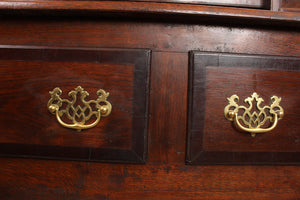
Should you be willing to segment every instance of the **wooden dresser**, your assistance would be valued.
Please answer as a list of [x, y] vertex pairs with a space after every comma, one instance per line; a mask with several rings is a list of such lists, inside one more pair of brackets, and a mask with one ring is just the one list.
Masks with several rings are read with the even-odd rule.
[[298, 0], [145, 0], [125, 1], [49, 0], [6, 0], [0, 2], [1, 23], [0, 32], [0, 199], [49, 199], [92, 200], [155, 199], [162, 200], [209, 199], [300, 200], [300, 5]]

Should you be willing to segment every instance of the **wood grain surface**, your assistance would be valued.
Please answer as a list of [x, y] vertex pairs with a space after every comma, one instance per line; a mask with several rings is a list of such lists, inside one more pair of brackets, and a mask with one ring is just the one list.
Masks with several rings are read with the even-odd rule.
[[77, 15], [86, 16], [86, 15], [99, 17], [104, 16], [113, 17], [111, 16], [125, 17], [131, 16], [135, 18], [151, 18], [159, 21], [163, 18], [168, 18], [177, 20], [181, 18], [186, 22], [192, 20], [198, 22], [200, 21], [205, 22], [219, 22], [229, 24], [233, 24], [250, 25], [257, 24], [265, 26], [273, 25], [295, 27], [300, 27], [300, 17], [299, 13], [285, 12], [275, 12], [267, 10], [253, 9], [244, 9], [229, 7], [208, 6], [185, 4], [146, 2], [114, 1], [74, 1], [64, 0], [60, 1], [52, 0], [32, 0], [28, 1], [20, 0], [17, 1], [11, 0], [0, 1], [0, 9], [3, 13], [12, 15], [13, 16], [17, 14], [38, 15], [64, 15], [62, 16]]
[[[94, 160], [121, 160], [126, 162], [126, 155], [132, 150], [144, 160], [146, 155], [147, 113], [149, 56], [149, 51], [125, 50], [59, 49], [48, 49], [35, 47], [31, 48], [1, 48], [0, 67], [1, 82], [0, 92], [1, 96], [0, 125], [2, 132], [0, 138], [2, 155], [38, 156], [39, 157]], [[79, 85], [86, 89], [90, 95], [87, 99], [97, 99], [96, 93], [100, 88], [110, 93], [108, 100], [113, 106], [113, 112], [106, 118], [102, 118], [96, 127], [78, 132], [72, 129], [65, 128], [58, 123], [55, 117], [47, 110], [47, 104], [50, 98], [49, 92], [58, 87], [63, 90], [62, 98], [70, 99], [67, 94]], [[67, 123], [72, 123], [72, 121], [62, 119]], [[128, 152], [122, 154], [123, 150]], [[96, 121], [92, 117], [91, 121]]]
[[150, 108], [149, 108], [151, 117], [149, 123], [149, 145], [148, 149], [149, 155], [149, 161], [152, 163], [180, 163], [184, 162], [185, 156], [185, 141], [186, 123], [185, 121], [187, 109], [186, 105], [187, 99], [187, 72], [185, 67], [188, 62], [188, 58], [187, 54], [180, 53], [158, 52], [153, 52], [152, 66], [156, 66], [152, 70], [151, 90], [150, 101]]
[[271, 199], [280, 200], [284, 199], [295, 200], [299, 198], [300, 179], [299, 167], [290, 166], [202, 166], [166, 165], [115, 165], [96, 163], [72, 162], [53, 161], [22, 159], [6, 159], [0, 158], [0, 186], [1, 190], [0, 199], [33, 199], [70, 199], [74, 200], [91, 199], [109, 200], [130, 199], [166, 199], [170, 200], [175, 199], [189, 199], [193, 200], [204, 199], [210, 200], [215, 199], [223, 200], [240, 199], [250, 200], [255, 199], [260, 199], [267, 200]]
[[[300, 89], [300, 75], [299, 70], [300, 62], [299, 58], [294, 58], [263, 56], [256, 56], [236, 54], [220, 54], [204, 52], [193, 52], [190, 54], [189, 91], [188, 148], [188, 163], [195, 164], [216, 164], [225, 163], [248, 164], [292, 164], [299, 163], [300, 154], [299, 137], [300, 139], [299, 124], [300, 99], [299, 95]], [[269, 105], [271, 96], [275, 95], [282, 98], [280, 105], [284, 108], [285, 114], [284, 120], [281, 120], [273, 131], [262, 134], [258, 134], [254, 139], [249, 134], [239, 131], [231, 122], [225, 119], [224, 114], [224, 108], [228, 103], [227, 98], [235, 94], [240, 97], [238, 104], [248, 107], [243, 100], [251, 96], [253, 92], [257, 92], [264, 100], [264, 104]]]
[[0, 45], [24, 45], [37, 46], [75, 47], [130, 48], [146, 48], [155, 51], [179, 52], [186, 53], [192, 50], [255, 54], [274, 55], [281, 55], [298, 56], [300, 52], [298, 45], [300, 42], [300, 33], [295, 29], [288, 29], [268, 28], [260, 27], [256, 28], [243, 26], [239, 27], [222, 25], [217, 27], [215, 24], [180, 23], [156, 22], [146, 21], [142, 23], [137, 20], [133, 21], [125, 20], [115, 20], [79, 19], [75, 18], [71, 19], [64, 19], [60, 18], [56, 19], [25, 19], [21, 18], [13, 19], [3, 18], [0, 24]]
[[[11, 13], [14, 5], [19, 14], [28, 8], [27, 13], [38, 12], [38, 9], [48, 9], [45, 15], [37, 17], [13, 16], [7, 17], [1, 16], [0, 31], [0, 43], [3, 47], [12, 48], [16, 45], [73, 48], [139, 48], [153, 50], [151, 61], [151, 82], [149, 96], [148, 159], [145, 165], [105, 164], [101, 163], [30, 159], [0, 158], [0, 199], [73, 199], [104, 199], [109, 200], [118, 199], [211, 199], [230, 200], [234, 199], [281, 200], [295, 200], [300, 198], [299, 166], [190, 166], [185, 164], [187, 119], [188, 52], [192, 50], [219, 52], [300, 57], [299, 32], [296, 28], [288, 28], [280, 26], [273, 27], [248, 23], [246, 14], [258, 19], [265, 18], [260, 24], [274, 20], [296, 22], [298, 14], [284, 13], [204, 6], [198, 6], [156, 3], [134, 2], [80, 1], [73, 2], [61, 1], [51, 2], [63, 5], [59, 9], [49, 1], [29, 2], [0, 2]], [[115, 11], [124, 15], [109, 19], [101, 17], [82, 17], [94, 9], [99, 14], [111, 11], [110, 16], [115, 16]], [[75, 9], [81, 7], [81, 15], [57, 18], [52, 11], [59, 10], [65, 14], [70, 14], [65, 9]], [[228, 16], [227, 23], [217, 21], [225, 15], [241, 15], [238, 19], [241, 25], [233, 25]], [[152, 12], [151, 19], [145, 19], [140, 15], [134, 19], [123, 17], [135, 11], [139, 13]], [[173, 20], [165, 20], [166, 15], [160, 15], [159, 12], [176, 13]], [[209, 19], [210, 15], [221, 15], [215, 19], [213, 24]], [[196, 19], [192, 22], [184, 13], [190, 16], [196, 15]]]
[[[269, 70], [255, 69], [246, 69], [241, 67], [236, 68], [224, 67], [207, 67], [206, 78], [206, 101], [205, 128], [204, 149], [211, 151], [293, 151], [300, 151], [299, 138], [300, 140], [300, 124], [298, 123], [300, 119], [300, 96], [296, 94], [300, 93], [300, 71], [295, 71], [273, 70], [270, 67]], [[257, 134], [255, 138], [250, 138], [250, 134], [240, 133], [232, 126], [232, 122], [227, 121], [224, 117], [223, 111], [227, 103], [227, 98], [236, 93], [240, 98], [238, 105], [249, 106], [243, 102], [246, 98], [251, 96], [254, 91], [264, 99], [264, 101], [261, 106], [272, 104], [270, 99], [274, 94], [282, 99], [280, 103], [284, 110], [285, 114], [284, 118], [280, 121], [274, 130], [265, 134]], [[272, 124], [268, 124], [265, 128], [269, 127]]]
[[278, 0], [279, 2], [279, 8], [280, 6], [279, 10], [281, 11], [288, 12], [298, 12], [299, 14], [300, 10], [300, 2], [296, 0]]

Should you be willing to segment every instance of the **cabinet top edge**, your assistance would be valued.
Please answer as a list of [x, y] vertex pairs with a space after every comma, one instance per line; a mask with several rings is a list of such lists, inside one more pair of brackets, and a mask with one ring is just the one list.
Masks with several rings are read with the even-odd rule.
[[48, 0], [32, 0], [28, 1], [20, 0], [5, 0], [0, 2], [0, 13], [16, 13], [20, 12], [20, 14], [40, 14], [58, 11], [63, 11], [64, 14], [94, 15], [117, 15], [115, 14], [134, 16], [142, 16], [146, 15], [150, 17], [159, 16], [178, 17], [185, 19], [191, 17], [195, 20], [203, 20], [218, 21], [220, 20], [234, 23], [247, 24], [276, 25], [283, 26], [288, 25], [294, 27], [300, 27], [300, 13], [286, 12], [282, 12], [266, 10], [243, 8], [200, 5], [186, 4], [168, 3], [146, 2], [120, 1], [84, 1], [64, 0], [60, 1]]

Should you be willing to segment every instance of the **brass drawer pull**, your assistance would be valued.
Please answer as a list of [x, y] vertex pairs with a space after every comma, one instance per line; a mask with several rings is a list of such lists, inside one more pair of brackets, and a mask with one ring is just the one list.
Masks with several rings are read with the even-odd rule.
[[[102, 88], [97, 91], [98, 98], [96, 100], [92, 100], [86, 101], [85, 98], [90, 94], [84, 90], [80, 85], [74, 90], [71, 91], [67, 94], [73, 99], [71, 100], [65, 99], [61, 99], [60, 95], [62, 94], [62, 90], [57, 87], [48, 93], [52, 96], [48, 102], [48, 109], [52, 114], [56, 115], [57, 121], [63, 126], [67, 128], [77, 129], [79, 131], [85, 129], [91, 128], [97, 125], [101, 117], [107, 117], [111, 112], [112, 108], [111, 104], [107, 100], [109, 93], [105, 92]], [[89, 124], [85, 124], [94, 114], [96, 117], [96, 119], [93, 123]], [[62, 118], [64, 114], [73, 124], [65, 123]], [[79, 105], [76, 106], [76, 101], [79, 94], [83, 107]], [[93, 110], [91, 104], [94, 104], [97, 110]], [[64, 103], [66, 105], [65, 109], [60, 110]]]
[[[283, 118], [284, 112], [283, 108], [279, 105], [281, 98], [276, 96], [272, 96], [271, 99], [272, 102], [270, 106], [265, 106], [261, 107], [261, 103], [265, 101], [260, 96], [254, 92], [251, 97], [247, 98], [243, 101], [249, 105], [249, 107], [241, 106], [238, 105], [239, 97], [235, 94], [228, 98], [227, 97], [228, 103], [224, 110], [224, 114], [227, 120], [234, 121], [238, 128], [244, 131], [251, 133], [251, 137], [255, 137], [256, 133], [262, 133], [267, 132], [273, 130], [276, 126], [279, 120]], [[267, 128], [260, 128], [269, 120], [273, 124]], [[239, 112], [239, 108], [240, 109], [244, 110], [241, 116], [238, 116]], [[256, 105], [257, 111], [255, 111], [255, 103]], [[270, 116], [267, 115], [269, 112]], [[244, 125], [248, 127], [244, 127]]]

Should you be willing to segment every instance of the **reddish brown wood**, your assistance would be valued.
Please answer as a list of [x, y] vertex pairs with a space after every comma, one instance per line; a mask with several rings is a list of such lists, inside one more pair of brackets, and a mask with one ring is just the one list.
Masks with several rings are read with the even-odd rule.
[[149, 144], [149, 161], [152, 163], [183, 163], [185, 156], [185, 138], [186, 124], [184, 120], [186, 116], [187, 92], [187, 75], [186, 66], [188, 62], [188, 54], [176, 53], [163, 52], [165, 53], [153, 52], [152, 66], [156, 66], [152, 70], [150, 105], [150, 126], [149, 135], [150, 139]]
[[[3, 19], [0, 24], [0, 45], [30, 45], [49, 46], [72, 47], [105, 47], [116, 48], [120, 47], [127, 48], [146, 48], [155, 51], [182, 52], [186, 53], [191, 50], [212, 51], [237, 53], [258, 54], [281, 55], [300, 56], [300, 50], [297, 45], [300, 43], [300, 33], [295, 30], [283, 30], [277, 29], [230, 27], [210, 25], [173, 23], [164, 23], [123, 21], [81, 20], [77, 19], [61, 20], [42, 19], [38, 20], [11, 19]], [[148, 31], [151, 30], [151, 35]]]
[[[300, 114], [300, 97], [294, 94], [300, 93], [300, 72], [269, 69], [270, 70], [254, 69], [245, 69], [241, 67], [234, 68], [224, 67], [207, 67], [206, 76], [206, 106], [204, 148], [208, 151], [296, 151], [300, 151], [300, 147], [298, 143], [300, 136], [299, 128]], [[236, 93], [240, 98], [239, 105], [249, 106], [242, 101], [249, 96], [255, 91], [265, 100], [263, 105], [271, 105], [270, 98], [274, 95], [282, 98], [280, 104], [283, 108], [285, 113], [284, 119], [280, 120], [276, 128], [271, 132], [263, 134], [258, 134], [253, 140], [249, 134], [238, 133], [232, 123], [225, 119], [223, 111], [227, 102], [226, 98]], [[263, 128], [271, 126], [269, 124]]]
[[0, 186], [1, 190], [0, 199], [19, 199], [15, 197], [26, 199], [30, 198], [47, 199], [106, 199], [110, 200], [121, 199], [188, 199], [196, 200], [201, 199], [244, 199], [248, 200], [253, 199], [272, 199], [276, 200], [289, 199], [298, 199], [300, 186], [299, 181], [300, 177], [298, 167], [292, 166], [205, 166], [161, 165], [114, 165], [95, 163], [50, 161], [23, 159], [19, 160], [15, 159], [6, 159], [0, 158]]
[[[149, 55], [148, 51], [126, 50], [74, 49], [53, 49], [21, 47], [22, 48], [0, 48], [0, 64], [1, 84], [0, 91], [1, 98], [0, 119], [0, 125], [2, 132], [0, 136], [0, 154], [4, 155], [25, 156], [30, 156], [73, 159], [112, 161], [144, 162], [146, 156], [147, 114]], [[96, 90], [103, 89], [110, 93], [109, 100], [113, 107], [113, 111], [109, 117], [101, 119], [100, 123], [92, 129], [84, 130], [79, 133], [72, 129], [68, 129], [61, 126], [47, 108], [47, 104], [50, 98], [49, 92], [58, 86], [63, 92], [62, 98], [71, 99], [66, 94], [80, 85], [91, 95], [87, 99], [96, 99]], [[71, 123], [65, 118], [66, 123]]]
[[[300, 113], [299, 101], [300, 75], [299, 71], [300, 59], [294, 58], [257, 56], [226, 54], [228, 55], [197, 52], [191, 53], [191, 65], [189, 77], [189, 95], [190, 99], [189, 103], [188, 136], [188, 162], [192, 164], [234, 163], [259, 164], [282, 164], [286, 163], [291, 164], [300, 163], [300, 151], [299, 140], [300, 136], [299, 127]], [[230, 121], [226, 120], [224, 116], [224, 109], [228, 102], [226, 98], [234, 94], [238, 95], [241, 100], [237, 103], [248, 107], [248, 105], [243, 104], [243, 100], [251, 95], [255, 91], [265, 100], [264, 105], [269, 105], [271, 96], [276, 95], [282, 98], [281, 104], [286, 114], [273, 131], [266, 133], [258, 134], [254, 139], [248, 134], [237, 130]]]
[[297, 0], [281, 0], [280, 3], [280, 11], [291, 12], [300, 12], [300, 2]]
[[291, 12], [298, 12], [299, 14], [300, 10], [300, 2], [297, 0], [272, 0], [272, 10], [276, 11]]
[[[120, 199], [249, 199], [253, 200], [270, 199], [300, 199], [299, 167], [295, 166], [185, 166], [184, 161], [185, 156], [180, 152], [185, 151], [187, 96], [188, 51], [193, 50], [253, 54], [263, 54], [300, 57], [299, 43], [300, 45], [299, 33], [295, 28], [287, 29], [283, 27], [265, 27], [265, 23], [271, 24], [275, 21], [291, 21], [291, 27], [297, 27], [298, 14], [281, 12], [261, 11], [228, 8], [157, 3], [134, 2], [76, 1], [59, 1], [54, 2], [44, 1], [38, 5], [37, 1], [17, 3], [1, 1], [1, 6], [10, 5], [0, 12], [35, 14], [45, 8], [43, 16], [29, 18], [12, 16], [4, 18], [2, 14], [0, 26], [0, 45], [23, 45], [56, 47], [78, 47], [137, 48], [150, 49], [154, 51], [151, 63], [151, 80], [150, 109], [152, 116], [149, 121], [149, 159], [145, 165], [103, 164], [91, 162], [80, 162], [28, 159], [0, 158], [0, 199]], [[74, 14], [78, 16], [54, 18], [57, 14]], [[259, 17], [250, 23], [242, 12], [254, 18]], [[102, 18], [104, 13], [108, 16], [118, 16], [113, 19]], [[222, 21], [223, 15], [229, 16], [226, 22]], [[17, 10], [27, 4], [27, 13], [25, 9]], [[165, 21], [169, 14], [174, 17]], [[124, 19], [129, 15], [137, 18]], [[98, 17], [87, 18], [89, 14]], [[16, 8], [15, 12], [6, 8], [12, 8]], [[232, 24], [239, 21], [239, 26]], [[147, 15], [151, 20], [143, 18]], [[61, 5], [61, 9], [54, 5]], [[52, 19], [45, 15], [50, 15]]]
[[292, 7], [296, 8], [300, 8], [300, 2], [296, 0], [281, 0], [281, 6], [284, 7], [288, 7], [292, 8]]
[[[14, 13], [19, 13], [35, 14], [42, 13], [46, 11], [64, 11], [57, 14], [77, 13], [82, 14], [82, 11], [87, 12], [91, 15], [105, 15], [112, 16], [121, 15], [125, 13], [128, 15], [142, 17], [146, 15], [154, 18], [177, 17], [184, 16], [186, 21], [190, 17], [198, 21], [210, 21], [233, 24], [231, 23], [247, 24], [274, 25], [285, 25], [295, 27], [299, 27], [300, 23], [300, 15], [297, 13], [292, 13], [276, 12], [265, 10], [245, 9], [235, 8], [197, 5], [181, 4], [179, 7], [178, 4], [174, 4], [150, 2], [136, 2], [114, 1], [43, 1], [39, 0], [25, 1], [0, 1], [0, 10], [13, 12]], [[32, 10], [38, 11], [33, 13]]]

